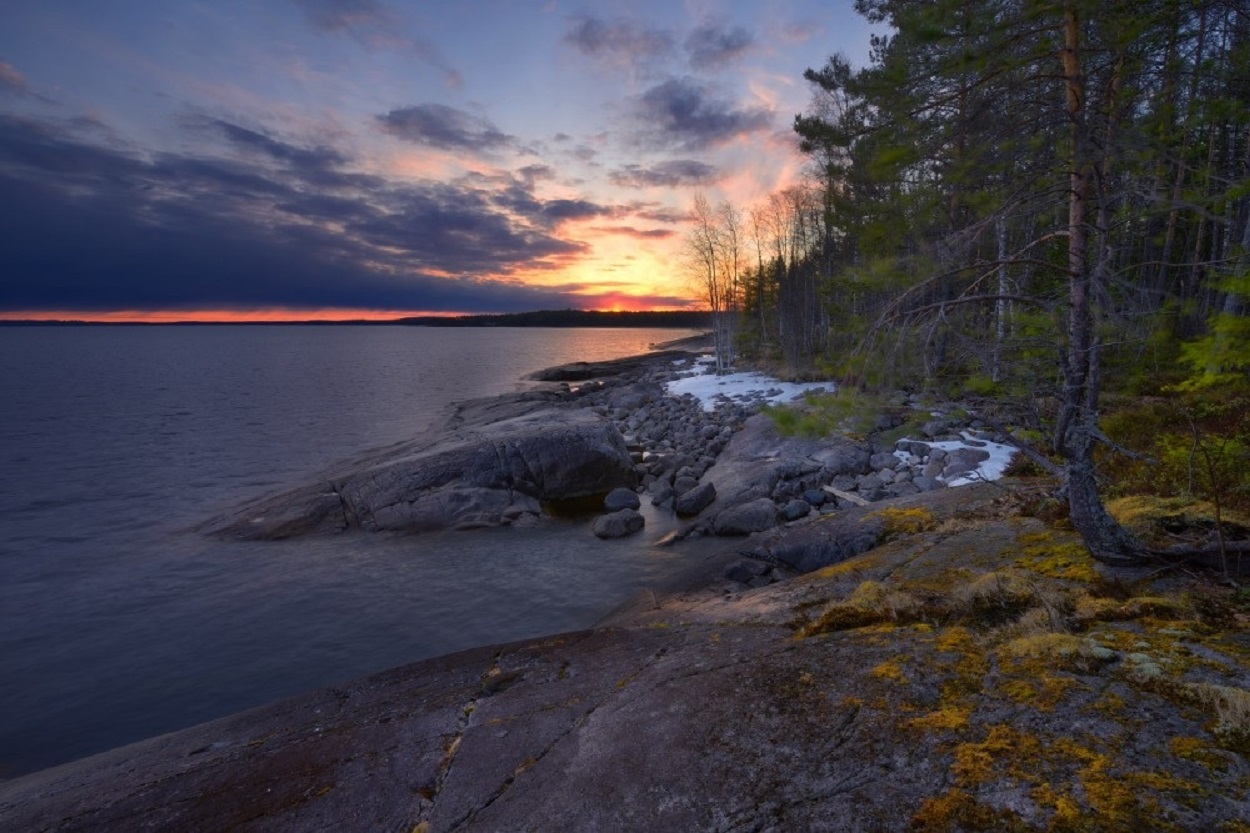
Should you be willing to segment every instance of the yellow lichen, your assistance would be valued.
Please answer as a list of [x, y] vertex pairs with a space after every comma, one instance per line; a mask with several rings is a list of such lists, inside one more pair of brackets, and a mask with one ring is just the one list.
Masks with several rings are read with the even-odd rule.
[[907, 677], [902, 668], [901, 661], [905, 657], [897, 656], [883, 662], [879, 664], [870, 671], [872, 676], [891, 681], [901, 683], [907, 681]]
[[1179, 736], [1171, 738], [1169, 745], [1172, 752], [1177, 757], [1199, 763], [1210, 769], [1225, 770], [1230, 763], [1209, 742], [1197, 737], [1189, 737]]
[[1021, 535], [1020, 541], [1024, 548], [1021, 557], [1016, 560], [1016, 566], [1052, 578], [1089, 583], [1098, 579], [1093, 560], [1084, 544], [1073, 534], [1048, 530]]
[[926, 508], [922, 507], [905, 508], [887, 507], [871, 514], [869, 517], [880, 517], [884, 523], [884, 533], [887, 538], [896, 537], [902, 535], [915, 535], [933, 529], [936, 525], [936, 519], [932, 512]]
[[971, 712], [971, 705], [964, 704], [940, 708], [918, 717], [907, 720], [903, 725], [908, 728], [925, 731], [949, 731], [960, 730], [967, 726]]
[[858, 585], [847, 599], [830, 605], [814, 620], [801, 627], [796, 635], [801, 638], [834, 631], [846, 630], [909, 619], [923, 607], [922, 601], [907, 593], [889, 588], [875, 581], [867, 580]]
[[1021, 831], [1030, 829], [1017, 814], [1008, 809], [992, 807], [978, 800], [965, 790], [954, 788], [939, 796], [927, 798], [913, 816], [907, 829], [924, 833], [944, 833], [957, 830], [990, 831]]
[[951, 771], [958, 785], [965, 787], [973, 787], [1015, 772], [1016, 767], [1010, 764], [1008, 759], [1036, 759], [1041, 751], [1041, 745], [1037, 737], [1018, 731], [1008, 725], [991, 725], [984, 741], [963, 743], [956, 747]]
[[1092, 671], [1115, 658], [1115, 652], [1086, 637], [1080, 637], [1069, 634], [1051, 632], [1020, 637], [1005, 644], [999, 650], [1000, 655], [1007, 660], [1019, 660], [1036, 659], [1057, 667], [1079, 671]]

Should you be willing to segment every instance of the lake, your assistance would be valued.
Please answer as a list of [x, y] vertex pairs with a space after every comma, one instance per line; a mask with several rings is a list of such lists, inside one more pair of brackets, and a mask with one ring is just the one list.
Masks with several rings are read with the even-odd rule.
[[452, 401], [519, 390], [525, 374], [544, 366], [644, 353], [649, 345], [692, 334], [683, 330], [429, 328], [394, 326], [219, 326], [0, 327], [0, 771], [11, 777], [297, 693], [454, 650], [590, 626], [639, 592], [680, 572], [693, 555], [651, 546], [674, 522], [651, 512], [644, 535], [617, 541], [594, 540], [586, 522], [564, 521], [532, 530], [493, 530], [413, 536], [347, 535], [283, 542], [218, 542], [187, 530], [246, 499], [299, 483], [337, 461], [365, 449], [409, 438], [439, 422]]

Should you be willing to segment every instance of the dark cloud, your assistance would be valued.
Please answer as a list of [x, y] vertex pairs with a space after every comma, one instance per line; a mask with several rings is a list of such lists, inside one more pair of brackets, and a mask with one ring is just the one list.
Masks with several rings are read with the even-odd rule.
[[715, 180], [719, 173], [717, 167], [692, 159], [667, 160], [647, 167], [634, 164], [628, 165], [611, 173], [610, 178], [613, 183], [619, 186], [636, 188], [659, 187], [675, 187], [706, 184]]
[[572, 19], [564, 40], [585, 55], [610, 64], [641, 67], [669, 57], [674, 53], [674, 41], [671, 34], [663, 30], [647, 27], [636, 21], [623, 18], [609, 21], [594, 17], [586, 16]]
[[351, 162], [334, 149], [302, 147], [238, 125], [214, 127], [232, 146], [250, 151], [233, 159], [183, 153], [145, 157], [92, 141], [77, 127], [0, 115], [0, 309], [113, 309], [286, 307], [472, 311], [502, 311], [579, 305], [578, 288], [561, 290], [525, 287], [507, 278], [518, 269], [560, 265], [585, 254], [584, 244], [559, 238], [549, 230], [562, 219], [600, 214], [606, 209], [572, 200], [523, 200], [525, 181], [514, 181], [519, 212], [500, 208], [496, 190], [474, 182], [391, 185], [337, 169]]
[[684, 45], [690, 65], [697, 69], [714, 69], [719, 68], [741, 57], [754, 45], [755, 40], [751, 32], [742, 27], [727, 28], [722, 24], [714, 23], [698, 27], [689, 34], [685, 41]]
[[697, 150], [725, 143], [739, 136], [770, 128], [774, 114], [766, 108], [740, 108], [732, 103], [714, 98], [706, 86], [691, 78], [671, 78], [645, 91], [636, 102], [636, 115], [642, 128], [641, 135], [645, 143], [661, 148], [676, 147], [688, 150]]
[[421, 145], [447, 150], [491, 151], [513, 144], [514, 138], [500, 131], [487, 120], [442, 104], [428, 103], [399, 109], [377, 117], [379, 123], [384, 131], [399, 138]]
[[207, 126], [220, 132], [225, 138], [238, 147], [263, 153], [278, 161], [300, 168], [328, 169], [344, 165], [348, 160], [344, 155], [332, 148], [324, 147], [305, 148], [276, 139], [267, 134], [218, 119], [212, 119], [207, 121]]

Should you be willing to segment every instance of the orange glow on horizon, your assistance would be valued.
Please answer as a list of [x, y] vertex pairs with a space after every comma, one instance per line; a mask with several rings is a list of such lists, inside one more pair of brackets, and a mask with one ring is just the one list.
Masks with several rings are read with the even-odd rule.
[[[19, 321], [103, 323], [124, 324], [221, 323], [269, 323], [389, 321], [412, 317], [451, 317], [490, 314], [470, 311], [457, 312], [409, 310], [364, 310], [342, 309], [295, 310], [286, 308], [252, 310], [205, 309], [201, 310], [134, 310], [112, 311], [50, 310], [0, 311], [0, 323]], [[689, 308], [648, 304], [645, 300], [625, 293], [607, 293], [579, 308], [591, 311], [634, 312], [653, 311], [681, 311]]]

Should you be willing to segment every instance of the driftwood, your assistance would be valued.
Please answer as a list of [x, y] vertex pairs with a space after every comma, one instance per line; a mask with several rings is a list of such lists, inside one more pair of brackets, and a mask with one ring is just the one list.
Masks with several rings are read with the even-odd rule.
[[867, 506], [870, 502], [859, 495], [835, 488], [828, 485], [821, 487], [825, 492], [859, 506]]

